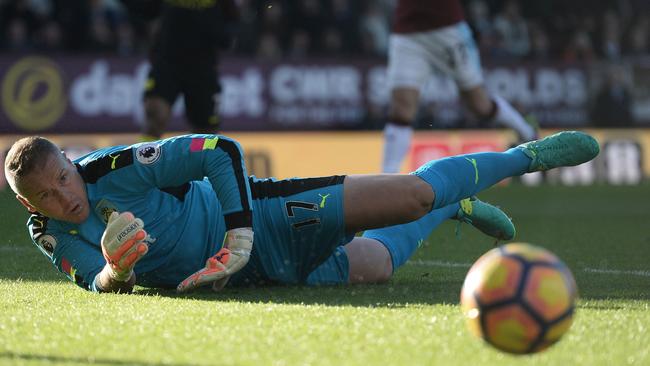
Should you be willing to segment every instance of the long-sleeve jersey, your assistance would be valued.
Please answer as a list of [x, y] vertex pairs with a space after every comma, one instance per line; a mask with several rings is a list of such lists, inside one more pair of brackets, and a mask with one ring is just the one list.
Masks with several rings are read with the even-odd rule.
[[48, 218], [37, 213], [28, 219], [28, 228], [34, 242], [56, 267], [83, 288], [96, 291], [95, 278], [105, 265], [100, 243], [108, 218], [113, 211], [129, 211], [144, 221], [149, 251], [134, 267], [139, 285], [176, 286], [178, 281], [204, 266], [206, 258], [216, 253], [221, 246], [226, 230], [239, 227], [252, 227], [252, 206], [250, 186], [240, 146], [234, 140], [218, 135], [186, 135], [150, 143], [111, 147], [95, 151], [74, 161], [85, 183], [91, 214], [82, 224], [74, 224]]

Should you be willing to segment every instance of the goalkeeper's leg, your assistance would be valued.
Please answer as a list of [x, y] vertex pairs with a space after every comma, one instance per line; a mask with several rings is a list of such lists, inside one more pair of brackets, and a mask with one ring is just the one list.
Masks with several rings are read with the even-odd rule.
[[515, 229], [511, 221], [505, 213], [496, 207], [481, 201], [476, 198], [472, 198], [434, 210], [417, 220], [410, 223], [365, 231], [362, 238], [356, 238], [345, 247], [349, 263], [349, 279], [350, 283], [369, 282], [381, 282], [388, 279], [394, 270], [403, 265], [441, 223], [447, 219], [451, 219], [470, 224], [487, 235], [497, 240], [509, 240], [514, 237]]
[[344, 184], [344, 203], [346, 228], [349, 233], [407, 223], [421, 218], [432, 210], [441, 208], [468, 198], [508, 177], [525, 174], [531, 162], [531, 158], [518, 149], [513, 149], [503, 153], [485, 153], [457, 156], [443, 159], [426, 164], [413, 174], [407, 175], [354, 175], [346, 177]]
[[455, 156], [429, 162], [410, 175], [358, 175], [348, 176], [344, 183], [344, 203], [346, 228], [349, 233], [410, 222], [418, 219], [433, 209], [437, 209], [470, 197], [508, 177], [517, 176], [529, 172], [550, 169], [561, 166], [573, 166], [593, 159], [599, 152], [598, 143], [590, 136], [581, 132], [566, 131], [535, 141], [530, 142], [504, 152], [488, 152]]

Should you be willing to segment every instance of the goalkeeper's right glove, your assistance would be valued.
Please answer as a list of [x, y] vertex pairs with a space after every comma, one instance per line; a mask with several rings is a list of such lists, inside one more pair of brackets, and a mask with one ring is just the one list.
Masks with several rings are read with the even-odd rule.
[[112, 271], [111, 276], [115, 281], [128, 281], [133, 274], [133, 268], [138, 260], [139, 260], [148, 252], [148, 245], [143, 241], [147, 235], [143, 228], [143, 221], [129, 212], [124, 212], [120, 214], [113, 212], [109, 217], [106, 229], [101, 239], [101, 244], [103, 255]]
[[252, 249], [254, 233], [251, 227], [244, 227], [242, 228], [237, 228], [227, 231], [223, 246], [216, 254], [208, 259], [205, 267], [199, 270], [182, 281], [177, 287], [177, 292], [185, 292], [207, 284], [211, 284], [214, 290], [220, 290], [225, 286], [230, 276], [243, 268], [248, 263]]

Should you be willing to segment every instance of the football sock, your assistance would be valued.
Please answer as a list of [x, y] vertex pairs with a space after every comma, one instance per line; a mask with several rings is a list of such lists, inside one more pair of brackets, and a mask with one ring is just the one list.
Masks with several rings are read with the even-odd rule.
[[496, 114], [494, 117], [494, 121], [501, 125], [508, 127], [516, 131], [521, 138], [525, 141], [529, 141], [536, 138], [536, 132], [534, 127], [530, 125], [510, 103], [498, 95], [493, 95], [492, 97], [497, 107]]
[[384, 142], [383, 153], [382, 172], [387, 173], [397, 173], [400, 171], [401, 165], [410, 147], [413, 131], [412, 126], [400, 125], [392, 123], [387, 123], [384, 129]]
[[363, 237], [375, 239], [382, 243], [387, 249], [391, 256], [393, 271], [405, 263], [424, 240], [426, 240], [432, 231], [444, 221], [451, 218], [455, 217], [461, 205], [457, 202], [439, 209], [433, 210], [418, 220], [403, 224], [377, 229], [367, 230], [363, 233]]
[[528, 169], [531, 159], [525, 155], [521, 149], [513, 148], [505, 152], [488, 152], [454, 156], [428, 162], [410, 174], [417, 175], [431, 185], [435, 194], [433, 209], [437, 209], [470, 197], [508, 177], [523, 175]]

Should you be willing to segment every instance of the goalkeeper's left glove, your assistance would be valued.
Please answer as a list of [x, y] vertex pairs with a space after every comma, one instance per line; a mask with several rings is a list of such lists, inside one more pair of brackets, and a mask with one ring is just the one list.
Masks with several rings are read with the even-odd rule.
[[204, 285], [212, 284], [214, 290], [219, 290], [224, 287], [230, 276], [243, 268], [248, 262], [252, 248], [253, 242], [253, 230], [249, 227], [238, 228], [227, 231], [223, 246], [218, 253], [207, 260], [206, 266], [188, 277], [179, 284], [177, 288], [177, 292], [185, 292]]

